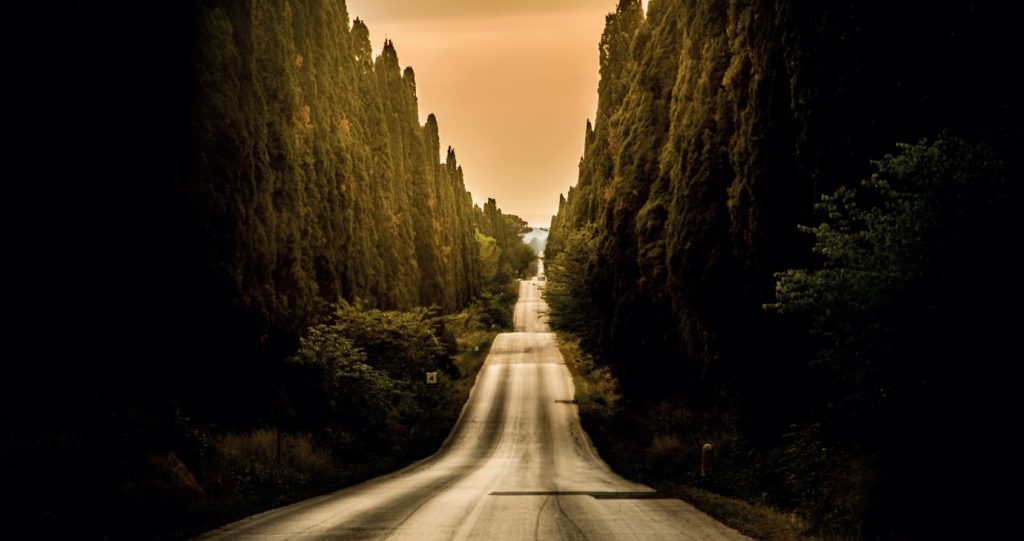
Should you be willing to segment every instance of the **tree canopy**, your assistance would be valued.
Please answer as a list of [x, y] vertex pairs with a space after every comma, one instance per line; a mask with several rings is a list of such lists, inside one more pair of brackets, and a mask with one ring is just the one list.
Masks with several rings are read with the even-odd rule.
[[[970, 410], [983, 416], [979, 389], [1002, 378], [954, 379], [952, 367], [979, 357], [980, 344], [1004, 343], [995, 313], [1009, 304], [992, 291], [1006, 283], [1006, 265], [995, 256], [1014, 244], [1006, 201], [1020, 201], [1015, 179], [1020, 177], [1020, 85], [997, 60], [1012, 40], [1005, 13], [995, 6], [793, 2], [651, 1], [645, 15], [638, 1], [622, 0], [608, 17], [598, 51], [601, 72], [596, 117], [585, 125], [578, 181], [559, 202], [545, 253], [551, 278], [547, 292], [553, 327], [578, 333], [585, 348], [620, 379], [623, 419], [594, 421], [618, 429], [609, 446], [618, 450], [628, 438], [642, 441], [623, 455], [657, 454], [658, 441], [684, 441], [672, 458], [684, 465], [700, 459], [694, 437], [717, 441], [733, 471], [714, 488], [787, 506], [817, 502], [807, 515], [865, 531], [920, 535], [934, 520], [938, 487], [916, 475], [939, 461], [899, 469], [925, 451], [914, 439], [937, 445], [943, 419], [963, 419], [940, 407], [936, 389], [972, 396]], [[876, 163], [878, 175], [858, 189], [873, 160], [890, 152], [899, 142], [924, 140]], [[618, 466], [638, 469], [637, 475], [661, 476], [665, 468], [624, 457]], [[645, 428], [629, 419], [676, 411]], [[814, 223], [819, 212], [827, 216], [820, 227], [800, 229], [799, 224]]]

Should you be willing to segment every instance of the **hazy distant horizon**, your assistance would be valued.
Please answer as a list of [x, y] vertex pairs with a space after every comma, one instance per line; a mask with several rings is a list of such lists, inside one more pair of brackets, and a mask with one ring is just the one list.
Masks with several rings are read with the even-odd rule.
[[[536, 228], [546, 228], [550, 227], [552, 217], [554, 213], [550, 215], [533, 214], [529, 215], [517, 215], [521, 218], [527, 221], [530, 226]], [[514, 214], [516, 213], [509, 211], [506, 212], [503, 208], [503, 212]]]

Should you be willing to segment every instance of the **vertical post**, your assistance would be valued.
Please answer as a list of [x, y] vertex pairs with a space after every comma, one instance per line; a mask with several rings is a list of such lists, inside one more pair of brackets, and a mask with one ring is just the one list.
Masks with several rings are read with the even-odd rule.
[[282, 440], [281, 431], [280, 427], [276, 427], [276, 451], [275, 456], [277, 465], [280, 466], [281, 462], [282, 452]]
[[702, 446], [700, 470], [700, 477], [706, 477], [712, 473], [714, 458], [714, 448], [711, 443], [706, 443]]

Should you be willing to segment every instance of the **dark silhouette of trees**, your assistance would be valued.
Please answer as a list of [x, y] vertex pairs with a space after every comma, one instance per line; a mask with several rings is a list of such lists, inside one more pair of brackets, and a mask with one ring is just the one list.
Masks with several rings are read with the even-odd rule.
[[[996, 59], [1010, 47], [1005, 12], [980, 5], [856, 2], [837, 5], [803, 2], [652, 1], [645, 18], [637, 1], [623, 0], [609, 17], [600, 45], [601, 81], [595, 122], [587, 123], [578, 183], [559, 204], [546, 249], [552, 324], [579, 333], [584, 346], [620, 378], [624, 407], [615, 442], [636, 441], [617, 465], [642, 476], [668, 471], [695, 471], [702, 437], [714, 443], [720, 467], [712, 480], [675, 477], [795, 508], [830, 524], [907, 536], [925, 536], [940, 508], [937, 485], [898, 470], [925, 447], [899, 426], [914, 410], [938, 426], [961, 426], [958, 421], [944, 421], [934, 389], [973, 397], [956, 418], [983, 411], [979, 381], [938, 381], [919, 405], [907, 406], [870, 431], [821, 419], [815, 408], [840, 401], [853, 409], [849, 387], [822, 384], [824, 366], [815, 360], [849, 340], [866, 347], [842, 348], [845, 368], [875, 384], [877, 369], [926, 379], [930, 369], [885, 361], [900, 351], [931, 352], [941, 374], [973, 357], [962, 347], [948, 347], [952, 335], [960, 345], [999, 340], [997, 331], [977, 335], [967, 320], [934, 315], [973, 306], [966, 314], [997, 313], [995, 298], [975, 282], [998, 263], [980, 256], [956, 257], [954, 246], [1006, 250], [1010, 219], [977, 198], [983, 191], [1014, 202], [1020, 198], [1014, 182], [991, 184], [998, 178], [1020, 178], [1020, 85]], [[917, 145], [882, 163], [891, 168], [919, 159], [919, 176], [971, 178], [958, 204], [939, 204], [948, 214], [913, 215], [913, 222], [959, 234], [935, 245], [948, 247], [926, 257], [908, 230], [886, 250], [867, 251], [879, 260], [960, 268], [952, 273], [926, 266], [914, 271], [928, 280], [879, 281], [867, 274], [862, 284], [813, 282], [839, 276], [835, 270], [784, 275], [790, 303], [812, 303], [815, 309], [780, 314], [762, 307], [776, 302], [775, 273], [793, 268], [812, 268], [817, 261], [799, 224], [815, 223], [815, 200], [868, 176], [870, 161], [891, 152], [896, 144], [945, 134], [938, 146]], [[636, 467], [636, 458], [672, 436], [686, 445], [672, 455], [673, 467]], [[918, 330], [895, 335], [879, 330], [902, 317]], [[626, 421], [672, 410], [656, 427]], [[908, 469], [918, 473], [941, 462], [935, 458]], [[988, 162], [961, 148], [987, 148]], [[1006, 164], [1000, 177], [986, 163]], [[950, 278], [958, 273], [975, 277], [966, 282]], [[984, 381], [989, 385], [1000, 379], [993, 371]], [[899, 443], [874, 445], [888, 436]]]
[[[454, 152], [440, 148], [438, 120], [431, 114], [421, 125], [414, 70], [401, 67], [395, 45], [388, 40], [374, 59], [366, 23], [350, 18], [344, 1], [275, 0], [256, 3], [216, 1], [76, 5], [57, 8], [49, 89], [48, 108], [63, 132], [31, 182], [34, 219], [57, 233], [48, 240], [32, 221], [26, 244], [40, 247], [25, 257], [30, 290], [47, 293], [25, 305], [26, 342], [38, 343], [62, 305], [75, 313], [62, 338], [8, 375], [18, 391], [4, 394], [5, 415], [0, 446], [4, 487], [22, 498], [13, 510], [46, 537], [144, 538], [157, 530], [180, 538], [235, 513], [357, 480], [434, 449], [451, 424], [451, 384], [427, 397], [410, 382], [426, 366], [450, 371], [455, 338], [443, 328], [441, 316], [465, 309], [487, 295], [488, 312], [511, 311], [493, 291], [528, 265], [518, 257], [519, 224], [506, 215], [485, 234], [502, 240], [495, 253], [504, 271], [484, 280], [479, 238], [484, 212], [475, 207]], [[241, 448], [277, 431], [277, 440], [306, 449], [312, 470], [285, 459], [262, 471]], [[369, 330], [395, 332], [399, 343], [384, 343], [337, 322], [359, 321]]]

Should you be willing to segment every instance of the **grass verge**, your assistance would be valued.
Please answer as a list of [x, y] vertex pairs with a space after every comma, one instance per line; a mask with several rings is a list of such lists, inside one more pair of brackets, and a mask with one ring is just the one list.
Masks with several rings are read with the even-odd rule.
[[810, 524], [794, 513], [787, 513], [762, 504], [748, 502], [740, 499], [728, 497], [702, 489], [686, 485], [670, 485], [665, 487], [659, 487], [660, 491], [688, 502], [698, 509], [717, 519], [723, 523], [755, 539], [763, 541], [838, 541], [843, 538], [830, 536], [824, 537], [811, 534]]

